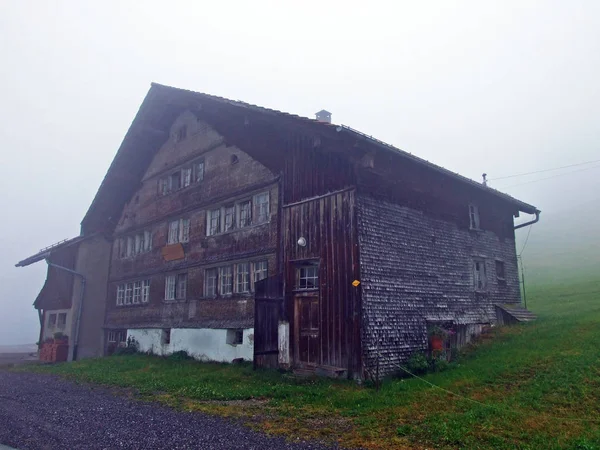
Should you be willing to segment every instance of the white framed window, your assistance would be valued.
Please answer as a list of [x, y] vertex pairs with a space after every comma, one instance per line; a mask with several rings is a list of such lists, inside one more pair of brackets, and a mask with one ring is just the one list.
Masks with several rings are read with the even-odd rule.
[[190, 185], [192, 180], [192, 167], [188, 167], [181, 170], [181, 183], [182, 187], [186, 187]]
[[60, 329], [65, 329], [66, 327], [66, 320], [67, 314], [65, 313], [59, 313], [57, 317], [57, 328]]
[[126, 341], [126, 332], [122, 331], [115, 331], [113, 330], [108, 332], [108, 342], [111, 343], [122, 343]]
[[159, 195], [160, 195], [164, 196], [168, 194], [170, 190], [169, 187], [169, 179], [167, 178], [160, 178], [158, 181], [158, 187]]
[[189, 242], [190, 220], [188, 219], [180, 219], [169, 222], [168, 239], [168, 244], [174, 244], [180, 242]]
[[318, 265], [304, 265], [298, 267], [296, 271], [296, 289], [303, 290], [315, 289], [319, 287], [319, 282]]
[[179, 236], [180, 242], [184, 243], [189, 242], [190, 224], [190, 219], [186, 218], [187, 219], [181, 219], [180, 222], [180, 231]]
[[133, 283], [127, 283], [125, 286], [125, 297], [124, 304], [126, 305], [130, 305], [132, 304], [133, 296]]
[[268, 274], [268, 260], [263, 260], [261, 261], [257, 261], [253, 262], [253, 273], [252, 288], [254, 291], [254, 284], [258, 281], [267, 278]]
[[174, 220], [176, 221], [172, 221], [169, 223], [168, 240], [168, 244], [173, 244], [178, 242], [179, 238], [179, 220]]
[[208, 231], [207, 235], [209, 236], [217, 234], [220, 232], [220, 213], [221, 213], [220, 209], [216, 209], [212, 210], [209, 210], [207, 216], [207, 231]]
[[143, 303], [147, 303], [149, 302], [150, 292], [150, 281], [151, 280], [147, 279], [142, 281], [142, 291], [141, 302]]
[[239, 218], [238, 223], [240, 228], [245, 227], [251, 225], [252, 221], [252, 204], [251, 200], [246, 200], [238, 203], [238, 216]]
[[219, 268], [219, 295], [231, 295], [233, 291], [233, 271], [231, 266], [226, 266]]
[[125, 289], [125, 285], [123, 284], [117, 286], [117, 296], [116, 303], [118, 306], [122, 306], [124, 303]]
[[228, 231], [234, 229], [235, 227], [235, 220], [236, 216], [235, 211], [235, 205], [228, 205], [230, 206], [226, 206], [223, 208], [223, 212], [224, 220], [223, 218], [224, 227], [224, 231]]
[[197, 183], [203, 181], [204, 177], [205, 164], [204, 160], [199, 160], [201, 161], [197, 161], [193, 164], [194, 174], [194, 181]]
[[141, 303], [142, 291], [142, 283], [141, 281], [137, 281], [133, 283], [133, 304], [139, 304]]
[[50, 313], [48, 319], [48, 327], [49, 329], [53, 329], [56, 327], [57, 319], [57, 314], [55, 313]]
[[246, 293], [250, 291], [250, 263], [240, 263], [236, 265], [236, 274], [235, 293]]
[[144, 250], [146, 251], [150, 251], [152, 248], [152, 233], [149, 231], [144, 231]]
[[180, 273], [178, 274], [168, 275], [165, 280], [165, 300], [182, 300], [186, 298], [187, 290], [187, 273]]
[[256, 223], [263, 223], [269, 221], [269, 192], [258, 194], [254, 197], [254, 202], [256, 210]]
[[143, 246], [143, 241], [142, 243], [143, 238], [143, 234], [136, 234], [134, 238], [135, 239], [134, 250], [134, 254], [138, 254], [141, 253]]
[[204, 286], [205, 288], [205, 297], [217, 297], [217, 277], [218, 271], [215, 267], [211, 269], [206, 269], [205, 272]]
[[126, 253], [127, 257], [129, 257], [133, 256], [134, 252], [134, 240], [132, 236], [128, 236], [130, 237], [127, 237], [127, 249]]
[[505, 265], [504, 261], [498, 260], [495, 261], [496, 271], [496, 276], [498, 281], [504, 281], [506, 280], [505, 269]]
[[473, 261], [473, 266], [474, 286], [476, 290], [485, 290], [487, 287], [487, 280], [486, 267], [485, 260], [481, 258], [475, 258]]
[[469, 209], [470, 229], [477, 230], [481, 229], [480, 228], [480, 221], [479, 210], [478, 206], [474, 204], [469, 204]]

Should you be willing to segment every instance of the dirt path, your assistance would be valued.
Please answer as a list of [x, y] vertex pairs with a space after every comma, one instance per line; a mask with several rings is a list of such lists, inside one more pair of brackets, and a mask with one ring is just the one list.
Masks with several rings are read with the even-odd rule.
[[175, 411], [160, 405], [127, 399], [104, 388], [75, 384], [50, 375], [10, 372], [0, 369], [0, 443], [23, 450], [28, 449], [205, 449], [326, 449], [319, 444], [305, 443], [291, 443], [253, 431], [235, 422], [199, 413], [190, 413]]

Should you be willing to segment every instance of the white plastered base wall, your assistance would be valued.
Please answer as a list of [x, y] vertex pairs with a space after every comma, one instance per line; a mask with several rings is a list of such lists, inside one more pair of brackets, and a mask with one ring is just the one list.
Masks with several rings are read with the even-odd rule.
[[128, 338], [132, 337], [138, 342], [140, 352], [149, 352], [159, 355], [166, 355], [183, 350], [196, 359], [206, 361], [229, 362], [239, 358], [249, 361], [253, 361], [253, 353], [254, 335], [253, 328], [243, 329], [243, 344], [228, 344], [227, 329], [204, 329], [182, 328], [171, 328], [170, 343], [164, 343], [164, 329], [130, 329], [126, 332]]

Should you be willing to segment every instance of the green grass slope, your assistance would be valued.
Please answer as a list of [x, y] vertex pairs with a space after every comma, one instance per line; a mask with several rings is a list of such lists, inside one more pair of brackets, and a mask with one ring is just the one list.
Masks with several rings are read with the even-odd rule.
[[158, 400], [179, 408], [239, 417], [252, 426], [274, 433], [282, 433], [296, 437], [336, 440], [344, 446], [377, 449], [430, 448], [463, 448], [600, 449], [600, 280], [587, 280], [572, 285], [556, 284], [528, 288], [528, 307], [540, 315], [538, 322], [499, 329], [470, 349], [447, 371], [424, 376], [427, 381], [446, 390], [434, 388], [418, 379], [398, 379], [386, 381], [379, 391], [350, 382], [336, 382], [324, 379], [300, 381], [276, 372], [253, 371], [249, 365], [206, 364], [145, 356], [120, 356], [74, 363], [23, 369], [59, 374], [76, 380], [134, 388], [141, 398]]

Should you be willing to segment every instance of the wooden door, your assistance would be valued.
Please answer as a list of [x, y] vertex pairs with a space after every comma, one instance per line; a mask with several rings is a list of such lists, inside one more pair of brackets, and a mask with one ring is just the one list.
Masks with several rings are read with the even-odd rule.
[[301, 367], [310, 367], [315, 366], [320, 363], [319, 344], [320, 331], [319, 320], [319, 297], [316, 293], [312, 295], [295, 295], [295, 318], [294, 322], [295, 330], [295, 360], [297, 365]]

